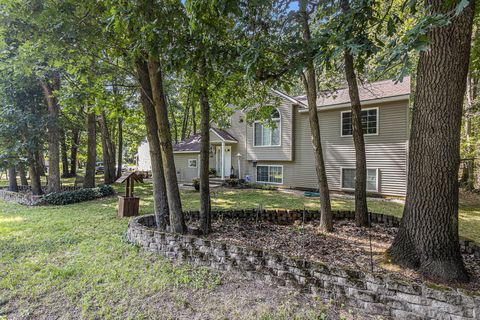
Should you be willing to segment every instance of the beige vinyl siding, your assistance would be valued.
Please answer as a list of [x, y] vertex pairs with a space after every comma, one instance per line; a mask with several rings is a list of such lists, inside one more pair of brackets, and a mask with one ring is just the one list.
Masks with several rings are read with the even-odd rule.
[[281, 141], [280, 146], [274, 146], [270, 147], [264, 146], [254, 146], [254, 127], [250, 124], [246, 126], [246, 131], [247, 145], [246, 149], [247, 153], [247, 160], [258, 161], [265, 161], [269, 160], [282, 161], [293, 161], [293, 125], [294, 127], [293, 116], [294, 109], [292, 106], [291, 102], [284, 100], [278, 108], [281, 115], [280, 125], [281, 129]]
[[[174, 153], [175, 166], [177, 174], [177, 178], [179, 182], [183, 183], [187, 182], [191, 182], [193, 178], [198, 177], [199, 153]], [[197, 168], [188, 168], [188, 159], [197, 159]]]
[[[379, 105], [379, 111], [378, 115], [379, 127], [378, 135], [365, 136], [367, 163], [367, 167], [379, 169], [378, 179], [379, 193], [387, 195], [397, 195], [404, 196], [406, 187], [407, 139], [407, 101]], [[323, 148], [326, 165], [327, 176], [331, 190], [341, 191], [341, 168], [355, 168], [355, 151], [352, 137], [341, 137], [340, 126], [341, 111], [346, 111], [350, 108], [344, 108], [319, 112]], [[284, 185], [294, 187], [317, 188], [317, 181], [307, 113], [297, 113], [295, 119], [295, 151], [296, 157], [294, 162], [284, 162]]]

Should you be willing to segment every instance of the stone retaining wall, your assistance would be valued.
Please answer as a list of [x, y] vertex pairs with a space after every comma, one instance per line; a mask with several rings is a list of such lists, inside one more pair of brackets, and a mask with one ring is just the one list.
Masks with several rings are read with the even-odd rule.
[[[0, 188], [0, 199], [9, 202], [15, 202], [20, 204], [33, 206], [35, 205], [39, 205], [43, 203], [41, 195], [35, 195], [31, 194], [31, 186], [18, 186], [19, 192], [8, 191], [8, 188]], [[73, 191], [81, 189], [81, 187], [67, 186], [62, 186], [59, 192]], [[42, 192], [46, 194], [46, 186], [42, 187]]]
[[30, 193], [13, 192], [5, 189], [0, 189], [0, 199], [1, 199], [8, 202], [15, 202], [20, 204], [33, 206], [34, 205], [38, 205], [42, 203], [42, 196], [33, 195]]
[[[425, 284], [421, 285], [381, 274], [367, 273], [345, 268], [332, 267], [320, 263], [288, 257], [274, 252], [208, 240], [193, 236], [170, 233], [156, 230], [154, 216], [150, 215], [130, 219], [127, 235], [129, 240], [147, 250], [156, 252], [175, 261], [188, 263], [195, 266], [201, 266], [220, 271], [236, 270], [242, 272], [247, 276], [257, 278], [275, 285], [293, 287], [304, 293], [318, 296], [325, 300], [331, 299], [348, 306], [361, 309], [370, 314], [388, 316], [404, 319], [480, 319], [480, 296], [436, 285]], [[277, 211], [265, 211], [262, 215], [260, 211], [251, 215], [249, 211], [231, 211], [215, 212], [214, 218], [220, 219], [229, 215], [233, 218], [259, 219], [259, 216], [276, 221]], [[297, 215], [282, 213], [278, 215], [278, 221], [284, 222]], [[348, 218], [352, 213], [339, 212], [335, 215], [338, 220], [342, 215]], [[190, 212], [188, 216], [194, 219], [198, 213]], [[387, 215], [384, 221], [390, 221]], [[380, 220], [382, 215], [376, 215]]]

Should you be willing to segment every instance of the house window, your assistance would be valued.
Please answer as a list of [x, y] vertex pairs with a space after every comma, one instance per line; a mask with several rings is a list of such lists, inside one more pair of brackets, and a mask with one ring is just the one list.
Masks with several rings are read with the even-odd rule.
[[[355, 190], [355, 168], [341, 168], [341, 185], [342, 189], [346, 189]], [[378, 169], [367, 169], [367, 191], [378, 192]]]
[[278, 184], [282, 184], [283, 182], [283, 166], [265, 165], [259, 165], [255, 168], [257, 168], [257, 182], [267, 183]]
[[197, 159], [188, 159], [188, 168], [197, 168]]
[[[378, 134], [378, 108], [372, 108], [370, 109], [365, 109], [361, 111], [361, 118], [364, 135], [374, 135]], [[351, 136], [353, 131], [352, 126], [352, 115], [351, 111], [342, 111], [341, 114], [341, 136]]]
[[280, 146], [281, 128], [281, 119], [279, 111], [276, 108], [272, 113], [270, 122], [267, 127], [267, 125], [257, 121], [254, 124], [254, 146]]

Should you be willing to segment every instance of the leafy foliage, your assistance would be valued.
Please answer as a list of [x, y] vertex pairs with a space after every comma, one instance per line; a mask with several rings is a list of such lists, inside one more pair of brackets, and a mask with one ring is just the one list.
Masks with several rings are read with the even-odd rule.
[[115, 192], [112, 186], [108, 185], [104, 185], [94, 188], [88, 188], [71, 191], [62, 192], [56, 193], [50, 193], [43, 196], [42, 199], [45, 204], [54, 205], [64, 205], [87, 201], [95, 199], [113, 195]]

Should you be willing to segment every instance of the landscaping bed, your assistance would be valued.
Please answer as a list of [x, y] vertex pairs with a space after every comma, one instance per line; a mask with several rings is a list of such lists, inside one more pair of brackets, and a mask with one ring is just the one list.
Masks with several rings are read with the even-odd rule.
[[[387, 226], [383, 224], [373, 224], [371, 229], [356, 227], [353, 220], [340, 220], [335, 222], [335, 231], [331, 233], [324, 233], [319, 231], [319, 221], [311, 221], [303, 224], [298, 219], [294, 224], [283, 225], [265, 221], [255, 221], [244, 219], [223, 219], [212, 221], [213, 232], [206, 238], [236, 245], [253, 247], [275, 252], [288, 256], [325, 263], [331, 266], [346, 267], [368, 272], [372, 269], [371, 260], [373, 264], [373, 271], [378, 273], [399, 275], [413, 281], [422, 282], [422, 277], [415, 271], [398, 267], [389, 262], [385, 252], [389, 247], [393, 240], [398, 228]], [[472, 276], [472, 282], [464, 285], [455, 285], [473, 292], [480, 290], [480, 257], [467, 253], [463, 254], [466, 266]], [[370, 238], [372, 248], [372, 261], [370, 252]]]

